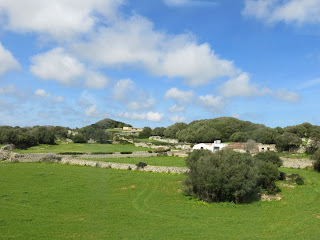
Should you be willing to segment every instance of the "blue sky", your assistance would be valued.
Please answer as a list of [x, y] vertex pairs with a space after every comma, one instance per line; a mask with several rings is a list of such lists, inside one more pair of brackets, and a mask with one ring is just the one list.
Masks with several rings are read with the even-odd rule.
[[319, 125], [320, 55], [320, 0], [152, 0], [58, 0], [54, 1], [32, 0], [0, 0], [0, 125], [23, 126], [46, 125], [59, 125], [71, 127], [82, 127], [107, 117], [141, 127], [167, 126], [179, 121], [188, 122], [195, 120], [228, 116], [263, 124], [271, 127], [292, 125], [308, 122]]

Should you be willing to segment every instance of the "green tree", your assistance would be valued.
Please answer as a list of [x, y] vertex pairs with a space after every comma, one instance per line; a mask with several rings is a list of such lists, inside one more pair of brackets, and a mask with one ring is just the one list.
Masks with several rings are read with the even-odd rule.
[[139, 133], [139, 138], [141, 139], [148, 138], [150, 137], [152, 133], [152, 129], [149, 127], [145, 127], [142, 129], [144, 130]]
[[232, 201], [237, 203], [242, 202], [246, 202], [256, 196], [259, 190], [258, 183], [258, 169], [252, 157], [248, 154], [240, 154], [229, 149], [215, 152], [215, 153], [205, 150], [196, 150], [190, 154], [186, 161], [187, 165], [190, 170], [184, 183], [186, 187], [186, 193], [193, 195], [207, 202], [213, 202]]
[[294, 134], [289, 132], [285, 132], [283, 135], [279, 136], [275, 139], [277, 149], [281, 151], [289, 151], [297, 148], [301, 145], [302, 141], [298, 136]]

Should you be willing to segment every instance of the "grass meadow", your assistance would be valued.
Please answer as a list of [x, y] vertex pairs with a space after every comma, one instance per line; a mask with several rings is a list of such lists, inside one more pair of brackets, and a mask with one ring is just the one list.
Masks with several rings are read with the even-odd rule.
[[0, 239], [319, 239], [320, 233], [320, 174], [309, 170], [300, 170], [282, 169], [287, 172], [301, 174], [305, 179], [307, 185], [297, 186], [293, 189], [282, 187], [282, 201], [259, 202], [247, 205], [237, 205], [230, 203], [218, 203], [210, 204], [190, 198], [181, 192], [181, 183], [184, 179], [183, 175], [164, 174], [134, 171], [128, 171], [67, 165], [38, 163], [9, 163], [1, 162], [0, 167]]
[[146, 157], [140, 158], [136, 157], [124, 158], [105, 158], [101, 159], [97, 158], [98, 159], [87, 158], [89, 159], [83, 158], [86, 160], [90, 160], [108, 162], [125, 163], [136, 164], [140, 162], [144, 162], [148, 164], [148, 165], [157, 166], [179, 167], [186, 167], [185, 158], [178, 157], [164, 156], [160, 156], [158, 157]]
[[21, 153], [53, 153], [76, 152], [90, 153], [105, 152], [121, 152], [125, 151], [129, 152], [144, 151], [153, 150], [149, 148], [139, 147], [135, 147], [134, 145], [126, 144], [107, 144], [89, 143], [91, 144], [69, 143], [70, 144], [63, 143], [65, 144], [47, 145], [39, 145], [25, 149], [14, 149], [14, 152]]

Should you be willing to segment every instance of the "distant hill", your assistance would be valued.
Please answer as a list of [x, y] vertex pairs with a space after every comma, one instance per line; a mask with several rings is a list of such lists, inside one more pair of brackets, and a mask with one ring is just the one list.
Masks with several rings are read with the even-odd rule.
[[102, 120], [101, 120], [95, 123], [90, 125], [91, 126], [95, 128], [104, 129], [122, 128], [125, 127], [132, 127], [131, 125], [118, 121], [111, 119], [107, 118]]

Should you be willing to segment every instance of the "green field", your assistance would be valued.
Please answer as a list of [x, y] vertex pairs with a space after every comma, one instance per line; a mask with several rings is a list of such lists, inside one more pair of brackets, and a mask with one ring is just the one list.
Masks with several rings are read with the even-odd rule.
[[136, 164], [140, 162], [144, 162], [148, 164], [149, 165], [156, 166], [160, 166], [179, 167], [186, 167], [185, 160], [184, 158], [178, 157], [161, 156], [159, 157], [151, 157], [135, 158], [137, 157], [129, 158], [117, 158], [99, 159], [95, 159], [89, 158], [91, 159], [84, 159], [86, 160], [90, 160], [108, 162], [125, 163]]
[[306, 184], [293, 189], [283, 188], [280, 194], [284, 197], [281, 201], [263, 202], [259, 201], [249, 205], [235, 205], [231, 203], [222, 203], [208, 204], [183, 195], [180, 190], [184, 175], [178, 175], [108, 169], [56, 164], [32, 163], [0, 163], [0, 239], [309, 239], [319, 239], [320, 233], [320, 174], [312, 171], [283, 169], [287, 172], [300, 174], [305, 178]]
[[67, 144], [47, 145], [40, 145], [28, 148], [29, 149], [15, 149], [14, 152], [21, 153], [52, 153], [75, 152], [83, 152], [87, 153], [89, 152], [93, 153], [102, 152], [121, 152], [128, 151], [126, 152], [145, 151], [152, 150], [152, 149], [141, 147], [135, 147], [134, 145], [124, 144], [96, 144], [94, 143], [90, 144], [71, 143]]

